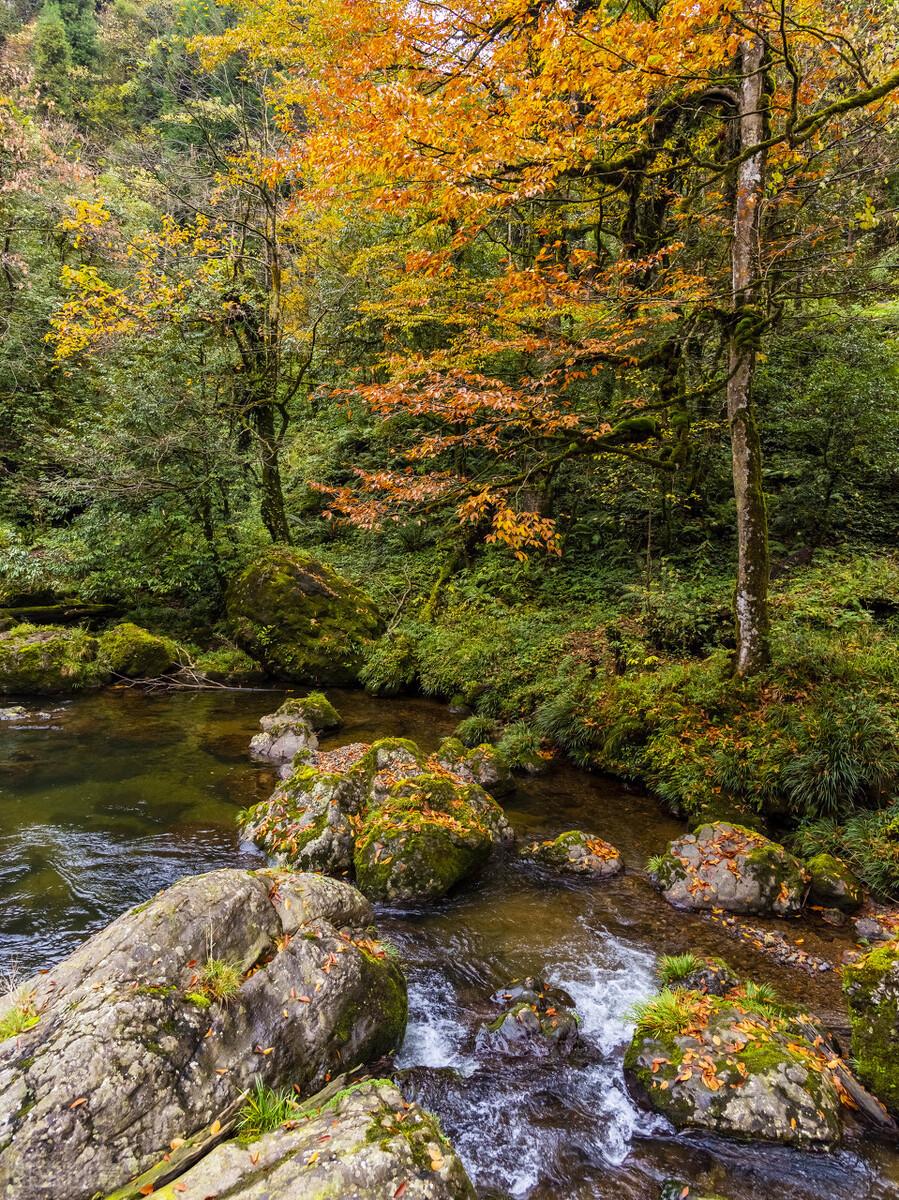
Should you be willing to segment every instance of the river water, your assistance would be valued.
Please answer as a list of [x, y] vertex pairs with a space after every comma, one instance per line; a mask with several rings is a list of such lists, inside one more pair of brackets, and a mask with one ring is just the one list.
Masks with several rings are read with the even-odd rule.
[[[672, 1177], [734, 1200], [757, 1200], [762, 1193], [788, 1200], [898, 1200], [899, 1151], [861, 1135], [836, 1154], [808, 1153], [674, 1133], [665, 1122], [640, 1108], [628, 1094], [621, 1067], [631, 1004], [655, 991], [654, 966], [658, 955], [691, 949], [724, 956], [746, 976], [773, 982], [784, 999], [800, 1001], [836, 1028], [845, 1023], [837, 974], [782, 966], [704, 917], [675, 912], [650, 888], [643, 871], [645, 859], [683, 829], [649, 798], [561, 765], [540, 779], [524, 781], [504, 806], [518, 834], [545, 837], [576, 826], [597, 833], [621, 849], [627, 872], [603, 883], [568, 883], [512, 861], [495, 864], [451, 898], [425, 909], [380, 909], [379, 930], [398, 947], [410, 980], [410, 1020], [397, 1063], [405, 1090], [437, 1113], [484, 1198], [657, 1200], [662, 1181]], [[184, 874], [263, 860], [236, 836], [235, 813], [273, 790], [274, 774], [247, 761], [247, 745], [260, 715], [278, 706], [282, 693], [218, 691], [157, 696], [117, 689], [59, 704], [48, 702], [22, 723], [0, 725], [0, 969], [15, 979], [58, 961], [91, 932]], [[566, 1065], [544, 1061], [515, 1065], [478, 1059], [474, 1043], [480, 1022], [495, 1015], [488, 997], [514, 978], [538, 974], [572, 994], [582, 1019], [580, 1048]], [[324, 747], [388, 736], [409, 736], [430, 750], [457, 722], [442, 705], [422, 700], [374, 700], [358, 692], [330, 693], [346, 724]], [[852, 942], [845, 931], [799, 923], [767, 922], [818, 957], [836, 963]]]

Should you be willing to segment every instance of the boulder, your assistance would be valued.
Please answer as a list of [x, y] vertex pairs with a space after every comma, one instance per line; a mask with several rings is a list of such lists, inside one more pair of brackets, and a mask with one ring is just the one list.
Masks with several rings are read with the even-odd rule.
[[625, 1058], [625, 1071], [651, 1106], [666, 1116], [677, 1127], [799, 1145], [836, 1144], [842, 1135], [841, 1083], [831, 1065], [830, 1051], [808, 1019], [774, 1004], [759, 1003], [738, 989], [723, 997], [685, 991], [666, 991], [638, 1008], [636, 1028]]
[[860, 1079], [895, 1113], [899, 1114], [899, 939], [876, 947], [854, 962], [846, 964], [843, 969], [843, 985], [848, 1004], [852, 1053]]
[[478, 1034], [477, 1043], [479, 1051], [514, 1058], [529, 1058], [568, 1055], [578, 1041], [579, 1022], [571, 997], [561, 989], [547, 985], [541, 980], [530, 977], [512, 984], [493, 995], [493, 1001], [506, 1005], [505, 1011], [493, 1021], [483, 1024]]
[[383, 625], [371, 600], [350, 582], [306, 553], [286, 547], [274, 547], [251, 563], [230, 585], [226, 598], [227, 612], [236, 642], [276, 678], [325, 685], [356, 683], [365, 645], [380, 634]]
[[807, 860], [804, 865], [809, 876], [808, 897], [811, 902], [826, 909], [835, 908], [847, 913], [855, 912], [864, 903], [865, 895], [863, 885], [841, 860], [829, 854], [821, 853]]
[[362, 891], [373, 900], [435, 899], [476, 869], [496, 848], [507, 845], [513, 836], [500, 807], [478, 784], [471, 782], [457, 770], [458, 761], [426, 756], [414, 743], [401, 739], [384, 739], [369, 746], [361, 745], [312, 755], [297, 765], [268, 800], [241, 814], [242, 832], [280, 863], [354, 878]]
[[509, 765], [501, 751], [489, 743], [480, 744], [468, 749], [459, 738], [451, 737], [443, 740], [438, 748], [434, 757], [437, 763], [465, 781], [477, 784], [494, 796], [506, 795], [514, 790], [515, 785]]
[[178, 649], [176, 644], [168, 638], [157, 636], [135, 624], [127, 622], [118, 625], [102, 634], [100, 638], [99, 657], [104, 668], [113, 675], [136, 679], [153, 678], [164, 674], [178, 663]]
[[6, 632], [0, 633], [0, 694], [49, 695], [72, 692], [102, 685], [108, 681], [108, 672], [98, 658], [99, 640], [81, 629], [50, 626], [19, 625]]
[[531, 843], [521, 851], [523, 857], [567, 873], [602, 878], [617, 874], [624, 868], [619, 851], [609, 843], [598, 837], [581, 831], [568, 831], [551, 840]]
[[200, 1162], [152, 1193], [159, 1200], [208, 1200], [226, 1196], [231, 1200], [322, 1200], [340, 1197], [355, 1200], [383, 1200], [401, 1196], [406, 1200], [475, 1200], [475, 1191], [460, 1160], [443, 1135], [435, 1118], [413, 1103], [407, 1103], [390, 1080], [372, 1080], [348, 1087], [320, 1107], [300, 1107], [285, 1125], [252, 1140], [229, 1140], [213, 1148]]
[[650, 878], [674, 907], [694, 909], [720, 908], [733, 912], [786, 916], [798, 914], [802, 906], [807, 878], [800, 863], [781, 846], [753, 830], [723, 821], [703, 825], [670, 843], [667, 853], [650, 861]]
[[340, 716], [323, 694], [315, 691], [304, 698], [291, 698], [281, 705], [277, 711], [260, 718], [261, 732], [253, 737], [250, 744], [250, 756], [256, 760], [282, 764], [291, 763], [299, 751], [316, 751], [318, 746], [316, 732], [338, 728], [342, 722]]
[[400, 1043], [406, 1020], [406, 990], [401, 971], [371, 937], [371, 906], [350, 886], [322, 876], [234, 869], [185, 879], [119, 918], [50, 972], [36, 976], [2, 1003], [0, 1030], [18, 1014], [15, 1032], [0, 1044], [0, 1193], [21, 1200], [83, 1200], [114, 1190], [152, 1165], [176, 1141], [190, 1137], [229, 1108], [256, 1080], [271, 1087], [292, 1086], [306, 1095], [343, 1066], [377, 1058]]

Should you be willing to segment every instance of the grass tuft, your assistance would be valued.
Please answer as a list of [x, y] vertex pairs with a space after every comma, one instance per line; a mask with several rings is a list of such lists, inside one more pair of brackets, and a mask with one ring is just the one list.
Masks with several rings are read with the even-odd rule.
[[669, 985], [688, 976], [701, 969], [704, 965], [703, 961], [690, 951], [675, 955], [666, 955], [661, 958], [658, 965], [658, 974], [664, 985]]
[[263, 1135], [280, 1127], [296, 1115], [298, 1106], [289, 1089], [278, 1090], [268, 1087], [257, 1076], [253, 1088], [248, 1095], [239, 1113], [237, 1124], [240, 1139], [245, 1142], [255, 1140]]

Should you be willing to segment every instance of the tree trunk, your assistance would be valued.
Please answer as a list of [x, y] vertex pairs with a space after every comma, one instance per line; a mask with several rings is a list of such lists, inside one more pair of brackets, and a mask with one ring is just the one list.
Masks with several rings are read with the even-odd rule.
[[[759, 245], [765, 182], [765, 151], [759, 151], [745, 159], [738, 168], [732, 252], [733, 315], [730, 334], [727, 409], [731, 436], [734, 488], [737, 517], [738, 560], [735, 607], [737, 641], [736, 672], [742, 676], [751, 675], [766, 666], [770, 656], [768, 598], [769, 564], [767, 517], [763, 489], [761, 448], [752, 395], [752, 385], [755, 366], [759, 314], [755, 306], [759, 283]], [[742, 77], [738, 117], [740, 154], [763, 140], [765, 128], [764, 46], [760, 37], [748, 35], [741, 44], [740, 56]]]
[[275, 434], [275, 415], [271, 404], [259, 404], [253, 413], [260, 465], [260, 515], [273, 542], [279, 544], [291, 544], [291, 536], [285, 508], [280, 470], [278, 441]]

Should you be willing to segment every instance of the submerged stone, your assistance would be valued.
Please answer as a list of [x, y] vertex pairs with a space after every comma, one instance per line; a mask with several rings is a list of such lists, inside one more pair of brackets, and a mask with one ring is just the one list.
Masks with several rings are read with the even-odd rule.
[[800, 863], [781, 846], [747, 827], [721, 821], [704, 825], [670, 843], [667, 853], [651, 862], [651, 879], [667, 900], [676, 907], [695, 909], [721, 908], [732, 912], [783, 915], [797, 915], [802, 905], [807, 877]]
[[219, 1195], [234, 1200], [384, 1200], [399, 1196], [406, 1200], [475, 1200], [475, 1191], [461, 1162], [442, 1132], [436, 1119], [414, 1103], [407, 1103], [390, 1080], [373, 1080], [351, 1086], [317, 1109], [299, 1109], [284, 1126], [250, 1141], [230, 1140], [216, 1147], [197, 1164], [178, 1176], [177, 1180], [152, 1193], [161, 1200], [208, 1200]]
[[565, 992], [532, 977], [511, 984], [493, 995], [493, 1001], [509, 1006], [496, 1020], [483, 1024], [478, 1034], [477, 1045], [480, 1052], [515, 1058], [545, 1057], [550, 1055], [567, 1056], [578, 1042], [579, 1021], [570, 996]]
[[236, 642], [274, 677], [301, 682], [332, 685], [356, 683], [365, 645], [380, 634], [382, 625], [372, 601], [350, 581], [306, 553], [287, 547], [273, 547], [250, 564], [230, 585], [226, 598], [227, 612]]
[[612, 845], [597, 836], [580, 831], [568, 831], [551, 840], [531, 843], [521, 851], [523, 857], [568, 873], [603, 878], [617, 874], [624, 868], [619, 851]]
[[373, 1060], [399, 1045], [406, 1021], [406, 984], [397, 966], [371, 937], [371, 906], [350, 886], [325, 877], [273, 871], [221, 870], [183, 880], [121, 917], [49, 972], [35, 976], [0, 1005], [0, 1023], [25, 1002], [38, 1019], [29, 1029], [0, 1043], [0, 1193], [24, 1200], [85, 1200], [114, 1190], [152, 1165], [178, 1139], [187, 1138], [214, 1120], [258, 1080], [272, 1087], [293, 1086], [308, 1094], [346, 1064]]

